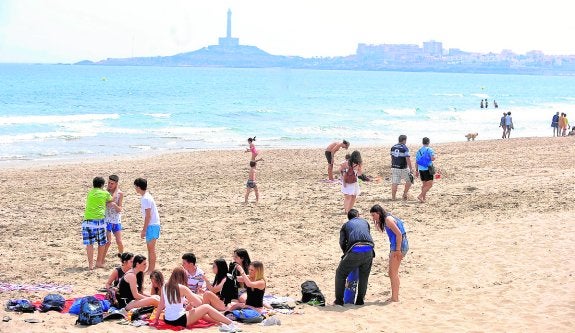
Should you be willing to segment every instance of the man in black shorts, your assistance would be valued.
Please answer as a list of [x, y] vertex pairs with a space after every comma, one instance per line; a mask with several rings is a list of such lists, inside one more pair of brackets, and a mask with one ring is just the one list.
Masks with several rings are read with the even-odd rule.
[[333, 175], [333, 171], [334, 157], [336, 152], [341, 148], [348, 149], [349, 145], [350, 145], [348, 141], [344, 140], [340, 143], [336, 142], [331, 143], [327, 148], [326, 147], [325, 154], [328, 164], [328, 178], [331, 182], [332, 181], [334, 180]]

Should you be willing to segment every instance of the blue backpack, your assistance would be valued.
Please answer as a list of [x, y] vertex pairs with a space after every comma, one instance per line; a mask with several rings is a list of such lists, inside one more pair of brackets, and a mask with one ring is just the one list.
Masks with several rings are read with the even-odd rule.
[[259, 323], [263, 321], [263, 316], [257, 311], [253, 309], [247, 308], [242, 308], [244, 309], [233, 310], [232, 313], [236, 320], [242, 323]]
[[99, 323], [103, 321], [103, 316], [104, 310], [101, 302], [93, 296], [87, 296], [81, 299], [80, 306], [80, 310], [76, 324], [85, 325], [94, 325]]
[[31, 313], [35, 311], [36, 309], [35, 307], [29, 300], [25, 299], [12, 299], [7, 301], [6, 306], [6, 310], [9, 311], [14, 311], [18, 312]]
[[63, 296], [58, 294], [48, 294], [44, 299], [39, 308], [40, 312], [46, 312], [52, 310], [57, 311], [59, 312], [63, 310], [65, 305], [65, 300]]

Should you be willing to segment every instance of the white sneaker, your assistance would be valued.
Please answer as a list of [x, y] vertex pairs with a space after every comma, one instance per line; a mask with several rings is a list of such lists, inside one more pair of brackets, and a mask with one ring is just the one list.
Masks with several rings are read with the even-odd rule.
[[228, 324], [223, 324], [219, 327], [219, 331], [222, 332], [240, 332], [241, 330], [236, 323], [232, 321], [232, 323]]

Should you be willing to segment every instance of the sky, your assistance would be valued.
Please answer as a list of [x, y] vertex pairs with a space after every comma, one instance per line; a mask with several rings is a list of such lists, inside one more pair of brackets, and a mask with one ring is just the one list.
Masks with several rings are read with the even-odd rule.
[[532, 0], [395, 0], [359, 0], [353, 1], [333, 0], [88, 0], [0, 0], [0, 62], [32, 63], [71, 63], [83, 60], [97, 61], [108, 58], [120, 58], [136, 56], [166, 56], [195, 50], [218, 42], [218, 38], [226, 35], [226, 20], [228, 8], [232, 10], [232, 35], [239, 38], [241, 45], [254, 45], [272, 54], [311, 57], [345, 56], [355, 54], [358, 43], [375, 44], [419, 44], [431, 40], [442, 42], [444, 49], [455, 48], [471, 52], [498, 53], [505, 49], [521, 54], [533, 50], [540, 50], [549, 55], [575, 54], [575, 22], [565, 0], [536, 1]]

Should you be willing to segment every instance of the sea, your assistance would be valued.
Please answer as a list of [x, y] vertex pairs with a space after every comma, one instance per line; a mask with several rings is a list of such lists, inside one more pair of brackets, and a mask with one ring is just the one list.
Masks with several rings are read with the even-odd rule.
[[[552, 137], [551, 118], [557, 112], [572, 113], [575, 109], [575, 77], [489, 74], [314, 70], [275, 68], [254, 69], [178, 67], [153, 67], [9, 64], [0, 64], [0, 163], [12, 161], [66, 160], [131, 156], [146, 153], [179, 151], [247, 148], [247, 138], [255, 136], [257, 149], [286, 148], [324, 148], [331, 142], [346, 139], [354, 146], [392, 146], [400, 134], [408, 135], [408, 144], [418, 145], [423, 137], [429, 137], [432, 143], [467, 141], [464, 134], [478, 132], [478, 140], [501, 139], [499, 124], [503, 112], [511, 112], [514, 124], [511, 137]], [[488, 99], [488, 108], [479, 108], [483, 99]], [[499, 107], [494, 109], [494, 99]]]

